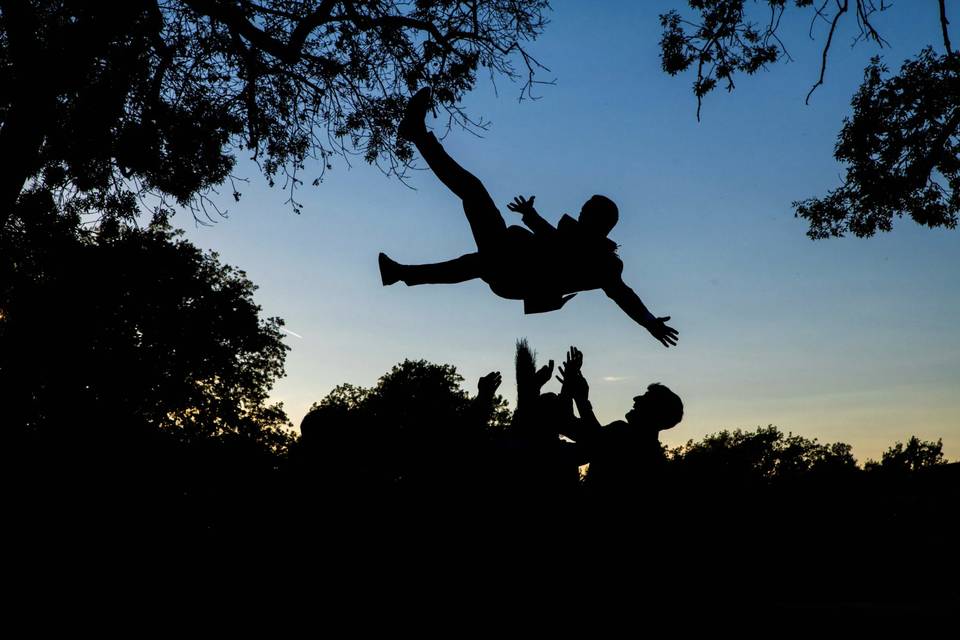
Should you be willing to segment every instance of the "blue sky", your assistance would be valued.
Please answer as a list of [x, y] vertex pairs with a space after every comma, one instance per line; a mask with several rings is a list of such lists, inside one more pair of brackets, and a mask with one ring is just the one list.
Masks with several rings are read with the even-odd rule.
[[[482, 139], [456, 129], [444, 141], [451, 154], [483, 180], [509, 222], [520, 223], [504, 206], [517, 194], [536, 194], [538, 210], [551, 221], [573, 212], [595, 192], [614, 198], [622, 215], [611, 236], [620, 246], [625, 278], [656, 315], [671, 315], [681, 337], [678, 348], [666, 350], [598, 291], [582, 293], [560, 312], [524, 317], [521, 303], [497, 298], [480, 282], [451, 286], [381, 287], [376, 266], [379, 250], [410, 264], [451, 258], [476, 249], [458, 201], [427, 171], [413, 172], [406, 186], [358, 160], [350, 167], [338, 160], [321, 185], [298, 192], [305, 211], [297, 216], [284, 204], [285, 193], [267, 188], [254, 166], [240, 165], [238, 173], [252, 180], [227, 218], [210, 227], [196, 227], [186, 213], [176, 220], [192, 241], [248, 272], [265, 314], [283, 317], [290, 331], [287, 375], [274, 390], [296, 424], [311, 404], [342, 381], [367, 386], [404, 357], [456, 365], [472, 391], [480, 374], [501, 370], [504, 396], [513, 400], [512, 359], [515, 339], [526, 336], [542, 360], [560, 360], [570, 344], [582, 348], [594, 406], [603, 422], [622, 417], [649, 382], [662, 381], [686, 401], [685, 421], [662, 438], [673, 445], [725, 428], [775, 426], [823, 441], [846, 441], [862, 462], [914, 434], [932, 440], [942, 437], [948, 458], [960, 459], [960, 339], [955, 331], [960, 310], [960, 231], [922, 229], [910, 221], [897, 221], [892, 234], [811, 242], [789, 204], [837, 186], [842, 169], [831, 157], [835, 138], [874, 45], [850, 46], [852, 24], [836, 36], [825, 83], [805, 107], [804, 97], [817, 76], [824, 29], [813, 43], [806, 37], [810, 13], [788, 10], [782, 35], [795, 61], [738, 81], [733, 94], [718, 90], [706, 98], [699, 124], [689, 75], [671, 78], [660, 71], [658, 14], [680, 2], [556, 2], [544, 36], [530, 47], [558, 82], [540, 89], [541, 100], [518, 102], [519, 85], [481, 80], [464, 107], [493, 123]], [[881, 52], [892, 69], [926, 45], [940, 43], [936, 3], [901, 3], [875, 21], [892, 46]]]

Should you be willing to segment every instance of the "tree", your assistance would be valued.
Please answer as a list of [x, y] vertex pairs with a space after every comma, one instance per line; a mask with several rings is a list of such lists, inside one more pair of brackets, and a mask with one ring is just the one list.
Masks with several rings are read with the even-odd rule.
[[6, 168], [0, 176], [0, 233], [4, 233], [18, 197], [27, 189], [55, 196], [68, 212], [130, 218], [146, 204], [161, 210], [168, 201], [192, 208], [196, 216], [220, 210], [210, 195], [229, 180], [235, 198], [241, 197], [231, 173], [240, 154], [251, 154], [271, 184], [280, 178], [295, 209], [294, 189], [301, 184], [306, 159], [319, 159], [321, 170], [312, 180], [317, 183], [335, 155], [348, 159], [357, 154], [389, 173], [402, 174], [412, 154], [409, 144], [396, 139], [396, 128], [409, 93], [428, 83], [454, 123], [481, 127], [456, 105], [482, 70], [514, 78], [524, 69], [528, 94], [538, 65], [523, 46], [542, 31], [546, 0], [407, 1], [389, 0], [131, 0], [116, 4], [69, 0], [1, 0], [0, 5], [0, 152]]
[[14, 218], [0, 241], [0, 386], [4, 391], [5, 424], [25, 430], [85, 434], [109, 426], [160, 429], [177, 432], [186, 442], [234, 435], [274, 451], [284, 448], [289, 439], [283, 406], [268, 403], [269, 388], [282, 373], [285, 353], [279, 318], [262, 319], [252, 297], [256, 287], [240, 272], [178, 237], [162, 217], [143, 229], [109, 222], [94, 230], [85, 229], [61, 213], [46, 194], [32, 192], [21, 198], [20, 217]]
[[[472, 397], [461, 387], [463, 379], [452, 365], [440, 365], [421, 360], [405, 360], [383, 375], [374, 387], [366, 388], [348, 384], [339, 385], [312, 407], [301, 426], [304, 437], [300, 444], [307, 468], [325, 468], [350, 488], [377, 486], [382, 490], [395, 485], [418, 491], [455, 491], [467, 484], [484, 480], [481, 470], [490, 436], [510, 421], [505, 400], [498, 395], [488, 402]], [[341, 484], [328, 478], [323, 481], [328, 484]]]
[[[348, 383], [339, 385], [320, 401], [311, 407], [311, 411], [320, 410], [332, 415], [363, 414], [364, 419], [388, 425], [387, 429], [404, 434], [428, 431], [432, 433], [450, 432], [462, 421], [472, 419], [474, 412], [474, 401], [462, 387], [463, 378], [452, 365], [440, 365], [421, 360], [406, 360], [393, 367], [379, 379], [376, 385], [370, 388], [359, 387]], [[510, 421], [506, 401], [500, 396], [496, 396], [484, 425], [493, 428], [502, 429]]]
[[868, 461], [867, 470], [880, 470], [886, 472], [912, 472], [930, 468], [946, 463], [942, 450], [942, 439], [935, 442], [923, 441], [913, 435], [906, 445], [899, 442], [884, 452], [880, 462]]
[[700, 442], [689, 441], [684, 445], [670, 450], [671, 459], [682, 468], [716, 479], [726, 478], [750, 482], [764, 482], [796, 478], [809, 474], [828, 474], [845, 473], [858, 469], [850, 445], [844, 443], [822, 444], [792, 433], [785, 434], [773, 425], [752, 432], [739, 429], [733, 431], [725, 430], [707, 436]]
[[[809, 222], [808, 236], [814, 240], [851, 233], [861, 238], [892, 229], [893, 218], [907, 215], [917, 223], [931, 227], [956, 228], [960, 206], [960, 57], [951, 49], [945, 0], [939, 0], [938, 40], [942, 40], [942, 54], [930, 46], [903, 63], [898, 74], [891, 76], [889, 68], [876, 56], [865, 69], [864, 80], [852, 100], [852, 115], [845, 119], [835, 147], [835, 158], [847, 166], [842, 185], [821, 197], [794, 201], [795, 215]], [[752, 74], [777, 61], [791, 58], [777, 33], [788, 5], [787, 0], [762, 0], [768, 19], [756, 23], [747, 15], [746, 0], [689, 0], [690, 7], [699, 13], [699, 20], [689, 21], [674, 10], [662, 15], [661, 55], [664, 72], [674, 75], [695, 67], [694, 93], [697, 99], [699, 120], [702, 98], [720, 84], [732, 92], [737, 73]], [[795, 7], [812, 11], [810, 31], [820, 22], [828, 29], [822, 52], [820, 74], [807, 96], [807, 102], [823, 81], [834, 36], [841, 21], [854, 18], [860, 31], [857, 39], [870, 41], [882, 48], [887, 44], [872, 22], [874, 14], [894, 6], [882, 0], [794, 0]]]

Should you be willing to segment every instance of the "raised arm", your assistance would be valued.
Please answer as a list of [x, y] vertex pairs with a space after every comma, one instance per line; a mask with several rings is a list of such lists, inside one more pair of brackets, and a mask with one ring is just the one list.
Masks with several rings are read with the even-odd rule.
[[653, 316], [636, 293], [619, 277], [612, 284], [603, 288], [604, 292], [632, 319], [645, 328], [666, 347], [676, 346], [678, 338], [678, 332], [664, 323], [669, 320], [670, 316], [658, 318]]
[[481, 377], [478, 383], [478, 394], [473, 400], [469, 410], [473, 426], [481, 429], [485, 428], [492, 415], [496, 396], [496, 392], [500, 385], [502, 380], [500, 372], [495, 371]]
[[535, 196], [530, 196], [529, 200], [522, 196], [517, 196], [512, 203], [507, 204], [507, 208], [511, 211], [521, 214], [523, 223], [536, 235], [551, 235], [556, 233], [557, 229], [543, 218], [534, 207]]
[[589, 392], [589, 386], [581, 371], [583, 357], [581, 352], [575, 347], [570, 347], [564, 365], [559, 368], [559, 374], [557, 378], [562, 384], [561, 398], [572, 399], [580, 416], [580, 421], [573, 421], [568, 425], [570, 433], [564, 433], [579, 444], [589, 447], [600, 436], [601, 426], [594, 413], [588, 398]]

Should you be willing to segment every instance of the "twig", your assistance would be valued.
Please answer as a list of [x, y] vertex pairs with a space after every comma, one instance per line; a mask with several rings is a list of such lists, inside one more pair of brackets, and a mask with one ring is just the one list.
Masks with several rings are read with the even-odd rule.
[[843, 14], [847, 12], [848, 8], [848, 0], [844, 0], [842, 5], [839, 4], [839, 0], [837, 0], [838, 4], [838, 12], [834, 17], [832, 22], [825, 46], [822, 51], [822, 57], [820, 73], [818, 80], [813, 86], [808, 93], [805, 100], [805, 104], [809, 104], [809, 100], [812, 94], [817, 88], [823, 84], [824, 80], [828, 56], [828, 54], [837, 25], [839, 20]]

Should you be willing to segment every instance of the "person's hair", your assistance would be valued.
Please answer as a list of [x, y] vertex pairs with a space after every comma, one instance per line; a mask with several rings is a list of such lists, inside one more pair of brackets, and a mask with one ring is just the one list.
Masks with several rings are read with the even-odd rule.
[[670, 429], [680, 423], [683, 416], [683, 405], [681, 399], [667, 387], [659, 383], [653, 383], [648, 386], [647, 393], [653, 401], [649, 407], [649, 417], [652, 423], [660, 430]]
[[610, 199], [601, 195], [594, 195], [585, 203], [584, 207], [590, 210], [591, 214], [596, 220], [598, 227], [608, 234], [618, 222], [619, 215], [617, 205]]

